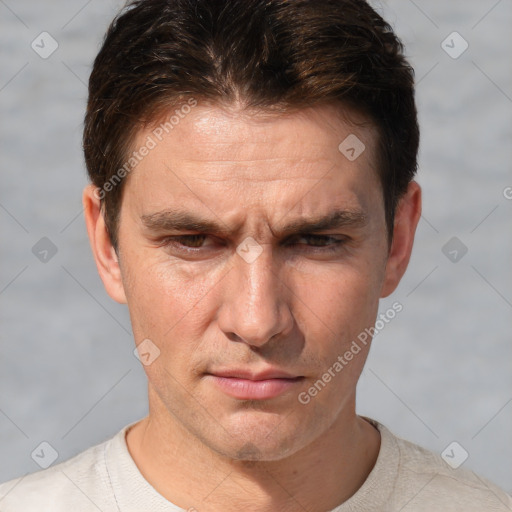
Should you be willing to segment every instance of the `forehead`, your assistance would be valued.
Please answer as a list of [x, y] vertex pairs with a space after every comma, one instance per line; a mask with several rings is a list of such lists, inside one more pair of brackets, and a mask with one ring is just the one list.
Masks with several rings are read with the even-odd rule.
[[[254, 109], [248, 110], [235, 106], [221, 106], [217, 104], [201, 103], [191, 107], [185, 102], [174, 107], [161, 115], [147, 127], [136, 134], [134, 147], [140, 146], [147, 136], [153, 137], [157, 144], [178, 142], [179, 139], [194, 143], [194, 158], [209, 160], [216, 154], [223, 156], [222, 151], [228, 147], [233, 159], [249, 160], [252, 156], [255, 161], [270, 154], [276, 157], [290, 158], [294, 155], [301, 158], [316, 158], [338, 156], [339, 145], [348, 135], [357, 135], [365, 144], [368, 156], [373, 153], [377, 131], [369, 119], [351, 108], [338, 105], [327, 104], [286, 112], [272, 112]], [[186, 147], [175, 147], [180, 154]], [[306, 138], [307, 146], [300, 144]]]
[[[144, 146], [151, 147], [129, 175], [125, 193], [141, 214], [150, 214], [175, 202], [205, 211], [213, 208], [227, 215], [237, 209], [256, 209], [279, 204], [284, 212], [296, 208], [304, 215], [331, 208], [328, 202], [356, 210], [379, 201], [381, 193], [375, 163], [376, 129], [362, 116], [351, 110], [341, 111], [329, 105], [282, 114], [244, 111], [236, 109], [198, 103], [191, 108], [174, 107], [156, 122], [137, 133], [132, 150], [138, 153]], [[274, 206], [276, 217], [281, 212]]]

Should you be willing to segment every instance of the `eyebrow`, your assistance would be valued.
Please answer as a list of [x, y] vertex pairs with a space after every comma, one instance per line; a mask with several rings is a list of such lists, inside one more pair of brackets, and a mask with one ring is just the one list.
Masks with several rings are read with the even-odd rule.
[[[141, 216], [141, 221], [147, 229], [154, 232], [187, 231], [199, 232], [207, 234], [216, 234], [227, 237], [231, 232], [226, 224], [206, 219], [188, 211], [167, 209], [162, 211]], [[363, 211], [357, 210], [335, 209], [324, 216], [307, 218], [299, 218], [281, 227], [270, 229], [274, 233], [279, 233], [283, 236], [295, 235], [349, 227], [354, 228], [361, 228], [367, 225], [368, 221], [367, 217]]]

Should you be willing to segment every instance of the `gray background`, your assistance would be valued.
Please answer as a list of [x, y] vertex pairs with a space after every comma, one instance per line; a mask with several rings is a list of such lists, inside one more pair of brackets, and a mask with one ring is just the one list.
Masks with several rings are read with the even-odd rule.
[[[454, 440], [470, 454], [464, 465], [512, 492], [512, 349], [510, 339], [512, 303], [511, 260], [512, 203], [503, 193], [512, 183], [512, 65], [512, 0], [477, 0], [391, 0], [376, 4], [402, 37], [417, 75], [417, 96], [422, 133], [419, 177], [424, 193], [424, 209], [409, 270], [395, 294], [381, 304], [383, 312], [397, 299], [405, 309], [377, 336], [359, 386], [359, 412], [382, 421], [397, 434], [441, 453]], [[57, 449], [59, 462], [113, 435], [123, 426], [147, 414], [145, 377], [134, 354], [128, 312], [108, 298], [98, 277], [88, 243], [82, 214], [81, 191], [86, 182], [80, 142], [88, 73], [104, 32], [122, 2], [116, 1], [28, 1], [0, 0], [0, 49], [1, 166], [0, 219], [2, 238], [0, 261], [1, 342], [0, 349], [0, 482], [39, 469], [30, 454], [44, 440]], [[49, 32], [60, 46], [48, 59], [42, 59], [30, 46], [43, 30]], [[458, 31], [470, 46], [457, 60], [449, 56], [440, 44], [452, 31]], [[441, 249], [455, 235], [469, 251], [458, 262], [452, 262]], [[31, 250], [42, 237], [49, 237], [58, 253], [42, 263]]]

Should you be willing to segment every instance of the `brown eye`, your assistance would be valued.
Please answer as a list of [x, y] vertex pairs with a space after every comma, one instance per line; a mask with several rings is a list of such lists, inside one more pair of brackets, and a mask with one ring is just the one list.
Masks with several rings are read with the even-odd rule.
[[[314, 235], [306, 234], [304, 235], [300, 235], [292, 240], [293, 245], [306, 245], [316, 249], [322, 249], [328, 251], [332, 250], [332, 251], [336, 250], [344, 243], [345, 239], [328, 235]], [[298, 240], [305, 240], [308, 242], [305, 244], [301, 244], [296, 241]]]
[[160, 247], [165, 247], [178, 252], [196, 252], [205, 249], [210, 249], [213, 247], [212, 242], [205, 246], [205, 242], [209, 238], [207, 235], [199, 234], [194, 234], [192, 235], [184, 235], [167, 237], [160, 242]]
[[206, 235], [183, 235], [185, 236], [174, 237], [174, 240], [183, 245], [193, 248], [200, 248], [206, 237]]

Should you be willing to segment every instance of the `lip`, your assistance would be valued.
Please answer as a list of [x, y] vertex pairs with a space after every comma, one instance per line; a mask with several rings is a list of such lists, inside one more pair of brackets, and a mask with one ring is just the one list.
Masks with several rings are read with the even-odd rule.
[[220, 390], [231, 397], [241, 400], [267, 400], [278, 396], [292, 389], [305, 378], [301, 376], [295, 376], [279, 370], [270, 369], [256, 374], [245, 370], [237, 370], [215, 371], [217, 372], [206, 374]]
[[255, 381], [259, 381], [271, 379], [293, 379], [300, 376], [290, 374], [281, 370], [269, 368], [258, 373], [251, 372], [243, 369], [229, 369], [210, 372], [210, 374], [218, 377], [235, 378]]

